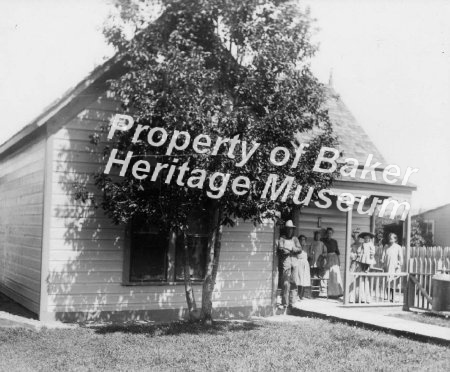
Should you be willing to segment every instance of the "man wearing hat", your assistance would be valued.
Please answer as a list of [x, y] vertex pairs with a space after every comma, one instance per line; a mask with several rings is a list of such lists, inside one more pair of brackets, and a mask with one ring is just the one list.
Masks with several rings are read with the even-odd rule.
[[294, 232], [295, 226], [291, 220], [288, 220], [285, 224], [285, 229], [284, 234], [281, 235], [278, 241], [277, 247], [282, 269], [283, 293], [283, 297], [284, 307], [291, 306], [296, 302], [298, 296], [297, 292], [298, 278], [298, 255], [302, 249], [298, 238], [294, 236]]

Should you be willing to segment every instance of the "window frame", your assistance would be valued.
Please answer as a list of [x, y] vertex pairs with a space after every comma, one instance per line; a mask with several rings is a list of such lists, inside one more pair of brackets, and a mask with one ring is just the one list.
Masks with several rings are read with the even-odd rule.
[[[131, 263], [131, 252], [132, 230], [131, 223], [127, 225], [125, 232], [124, 247], [124, 254], [122, 274], [122, 286], [175, 286], [184, 285], [184, 280], [177, 280], [176, 275], [176, 242], [177, 236], [174, 231], [170, 231], [169, 241], [166, 254], [166, 273], [165, 271], [166, 281], [130, 281]], [[195, 279], [191, 279], [191, 284], [197, 286], [202, 285], [203, 280]], [[206, 234], [186, 234], [189, 236], [207, 237], [210, 235]]]
[[[174, 262], [174, 274], [173, 279], [175, 283], [184, 283], [184, 279], [177, 279], [176, 270], [176, 266], [177, 262], [176, 257], [176, 240], [175, 243]], [[197, 233], [189, 234], [188, 232], [187, 236], [193, 237], [208, 238], [209, 236], [209, 234], [205, 233]], [[202, 283], [204, 279], [191, 279], [191, 283]], [[206, 270], [206, 263], [205, 265], [205, 272]]]

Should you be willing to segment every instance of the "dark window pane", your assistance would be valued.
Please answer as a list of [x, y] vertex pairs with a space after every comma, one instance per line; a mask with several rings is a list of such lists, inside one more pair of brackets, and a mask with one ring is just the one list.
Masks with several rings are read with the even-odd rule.
[[203, 210], [195, 210], [191, 212], [191, 213], [188, 219], [188, 227], [189, 225], [188, 234], [191, 235], [206, 235], [208, 234], [211, 221], [211, 216], [207, 211]]
[[[208, 241], [208, 236], [194, 236], [190, 235], [186, 238], [188, 239], [188, 244], [190, 264], [190, 276], [192, 280], [203, 280], [205, 275], [206, 263], [206, 256]], [[184, 280], [184, 253], [183, 240], [182, 236], [177, 237], [176, 251], [175, 268], [176, 276], [176, 280], [180, 281]]]
[[165, 234], [150, 232], [145, 232], [141, 231], [132, 233], [130, 257], [130, 282], [143, 281], [166, 281], [166, 269], [168, 241], [168, 236]]

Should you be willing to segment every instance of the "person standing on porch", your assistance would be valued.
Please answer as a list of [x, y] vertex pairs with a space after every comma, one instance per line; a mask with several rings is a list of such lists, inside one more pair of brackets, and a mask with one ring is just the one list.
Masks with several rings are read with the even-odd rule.
[[334, 228], [328, 227], [326, 231], [326, 237], [322, 240], [327, 250], [327, 263], [326, 268], [327, 270], [326, 277], [328, 277], [328, 297], [338, 297], [343, 295], [343, 289], [341, 276], [340, 271], [340, 253], [338, 248], [338, 244], [336, 240], [332, 238], [334, 233]]
[[[361, 254], [360, 263], [362, 273], [367, 273], [372, 265], [375, 264], [375, 247], [372, 240], [374, 238], [374, 234], [368, 232], [364, 232], [359, 234], [358, 238], [362, 238], [364, 240], [361, 246]], [[361, 279], [362, 283], [360, 282], [359, 294], [361, 302], [370, 303], [372, 298], [371, 287], [371, 278], [364, 276]]]
[[[310, 298], [310, 292], [311, 282], [310, 269], [308, 259], [307, 239], [305, 235], [301, 235], [298, 237], [302, 250], [298, 257], [299, 257], [298, 268], [298, 282], [299, 298], [302, 299], [305, 297]], [[306, 293], [305, 289], [308, 291]]]
[[310, 263], [310, 275], [314, 278], [320, 277], [321, 271], [323, 267], [322, 264], [326, 257], [327, 251], [325, 244], [320, 240], [320, 231], [314, 231], [314, 239], [310, 246], [308, 258]]
[[[351, 262], [350, 267], [350, 272], [361, 272], [362, 270], [361, 266], [362, 246], [359, 239], [358, 234], [358, 230], [356, 230], [352, 233], [353, 243], [351, 246], [350, 258]], [[352, 276], [349, 288], [349, 299], [350, 303], [357, 302], [359, 301], [359, 286]]]
[[295, 226], [291, 220], [288, 220], [285, 225], [285, 230], [283, 235], [278, 240], [277, 248], [282, 268], [283, 292], [283, 307], [292, 306], [298, 297], [297, 287], [298, 285], [298, 256], [302, 249], [298, 238], [294, 236], [294, 232]]
[[374, 238], [374, 234], [367, 232], [363, 232], [357, 237], [364, 239], [364, 241], [361, 246], [361, 257], [360, 261], [362, 268], [362, 272], [368, 272], [370, 268], [375, 262], [375, 247], [372, 240]]
[[[390, 233], [388, 236], [388, 244], [383, 248], [385, 248], [383, 252], [381, 262], [383, 266], [383, 271], [385, 272], [394, 274], [401, 271], [401, 268], [403, 264], [403, 255], [402, 248], [397, 242], [397, 235], [394, 233]], [[388, 282], [390, 282], [391, 294], [391, 301], [394, 302], [394, 294], [395, 288], [393, 288], [394, 284], [394, 275], [388, 277]]]

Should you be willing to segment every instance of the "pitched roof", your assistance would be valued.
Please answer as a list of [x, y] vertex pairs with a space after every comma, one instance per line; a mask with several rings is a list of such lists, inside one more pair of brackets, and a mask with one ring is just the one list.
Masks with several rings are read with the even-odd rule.
[[[0, 157], [4, 156], [18, 148], [34, 137], [50, 123], [61, 121], [60, 116], [64, 117], [64, 112], [74, 106], [80, 105], [78, 98], [98, 94], [99, 89], [105, 89], [107, 80], [118, 76], [125, 71], [123, 64], [117, 57], [113, 57], [102, 65], [93, 70], [89, 75], [73, 88], [69, 90], [60, 98], [46, 108], [44, 112], [8, 140], [0, 145]], [[375, 182], [370, 178], [364, 179], [360, 178], [362, 169], [358, 170], [355, 178], [341, 178], [341, 181], [373, 184], [378, 185], [388, 185], [382, 178], [383, 168], [387, 165], [385, 159], [356, 120], [339, 96], [331, 87], [326, 87], [326, 107], [339, 143], [336, 148], [342, 152], [343, 158], [353, 157], [359, 161], [361, 168], [364, 164], [369, 153], [373, 155], [373, 161], [383, 162], [382, 166], [375, 171], [376, 175]], [[300, 142], [306, 142], [315, 134], [316, 130], [309, 132], [300, 133], [296, 136]], [[416, 185], [409, 183], [403, 187], [398, 181], [395, 186], [410, 189], [416, 189]]]
[[[357, 175], [354, 179], [349, 178], [341, 179], [345, 181], [352, 181], [377, 184], [386, 184], [380, 175], [387, 164], [383, 156], [373, 143], [335, 91], [329, 85], [326, 89], [326, 107], [339, 143], [336, 148], [341, 151], [343, 158], [356, 158], [362, 168], [369, 154], [373, 154], [373, 162], [382, 162], [382, 166], [376, 170], [376, 181], [360, 178], [361, 169], [358, 170]], [[4, 156], [18, 148], [32, 138], [49, 123], [58, 121], [58, 115], [72, 105], [76, 104], [77, 98], [94, 94], [101, 87], [106, 87], [107, 80], [117, 76], [125, 71], [122, 61], [115, 56], [94, 70], [76, 86], [68, 91], [60, 98], [46, 108], [44, 112], [8, 140], [0, 145], [0, 157]], [[300, 142], [308, 142], [316, 130], [305, 133], [300, 133], [296, 136]], [[409, 182], [405, 187], [415, 189], [417, 187]]]
[[[355, 181], [359, 183], [364, 183], [378, 185], [389, 185], [383, 178], [383, 170], [388, 164], [384, 157], [352, 114], [340, 97], [331, 86], [325, 86], [325, 93], [326, 95], [325, 104], [333, 129], [333, 133], [336, 135], [338, 143], [333, 147], [341, 152], [341, 157], [337, 160], [343, 163], [346, 158], [354, 158], [358, 161], [359, 165], [355, 178], [345, 177], [340, 177], [340, 181], [350, 182]], [[360, 177], [369, 154], [373, 154], [372, 163], [378, 162], [382, 164], [375, 169], [376, 181], [369, 176], [365, 178]], [[296, 139], [300, 142], [308, 143], [314, 136], [319, 134], [322, 130], [316, 127], [314, 129], [306, 132], [301, 132], [296, 135]], [[408, 181], [406, 185], [401, 185], [402, 177], [395, 177], [390, 174], [389, 179], [397, 179], [395, 186], [403, 187], [415, 190], [417, 186]]]
[[412, 217], [416, 217], [422, 215], [426, 213], [433, 212], [437, 210], [442, 209], [448, 207], [450, 207], [450, 203], [448, 203], [437, 207], [420, 212], [413, 215]]
[[340, 97], [329, 85], [327, 91], [326, 107], [331, 121], [333, 125], [333, 130], [338, 139], [338, 144], [336, 148], [341, 151], [344, 158], [354, 158], [358, 160], [360, 164], [364, 164], [369, 154], [373, 154], [373, 161], [377, 161], [382, 163], [381, 169], [388, 164], [381, 153], [374, 144], [366, 133], [361, 125], [357, 121]]

